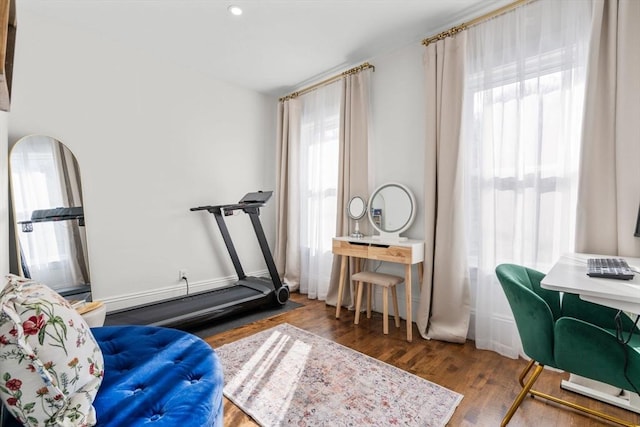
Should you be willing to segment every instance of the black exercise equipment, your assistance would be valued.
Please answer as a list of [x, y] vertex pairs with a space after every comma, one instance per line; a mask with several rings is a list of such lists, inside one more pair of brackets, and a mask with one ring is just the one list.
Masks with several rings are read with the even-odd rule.
[[[284, 305], [290, 296], [288, 286], [282, 284], [259, 219], [260, 209], [272, 195], [272, 191], [260, 191], [246, 194], [237, 204], [194, 207], [191, 211], [205, 210], [214, 215], [237, 274], [238, 281], [227, 287], [198, 293], [175, 299], [166, 300], [141, 306], [109, 313], [105, 321], [106, 325], [133, 324], [146, 324], [184, 328], [253, 309]], [[227, 228], [224, 218], [240, 210], [249, 215], [271, 278], [246, 276]]]

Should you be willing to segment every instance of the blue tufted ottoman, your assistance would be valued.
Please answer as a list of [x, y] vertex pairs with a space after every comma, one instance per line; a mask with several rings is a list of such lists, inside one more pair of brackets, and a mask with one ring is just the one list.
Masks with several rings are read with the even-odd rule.
[[[181, 426], [198, 427], [223, 426], [223, 370], [218, 358], [210, 346], [198, 337], [179, 330], [148, 326], [107, 326], [91, 329], [103, 353], [105, 368], [105, 376], [94, 403], [98, 420], [97, 427], [172, 427]], [[4, 426], [20, 425], [13, 419], [2, 422]]]

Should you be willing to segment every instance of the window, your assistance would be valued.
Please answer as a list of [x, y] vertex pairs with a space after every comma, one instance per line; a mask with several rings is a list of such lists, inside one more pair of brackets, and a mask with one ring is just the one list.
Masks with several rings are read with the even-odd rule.
[[466, 157], [466, 217], [472, 305], [472, 334], [478, 348], [490, 349], [511, 357], [518, 357], [520, 342], [511, 311], [495, 275], [495, 267], [502, 263], [517, 263], [545, 272], [561, 254], [573, 249], [575, 223], [580, 139], [591, 9], [591, 2], [563, 2], [539, 0], [469, 29], [467, 36], [467, 53], [463, 144]]

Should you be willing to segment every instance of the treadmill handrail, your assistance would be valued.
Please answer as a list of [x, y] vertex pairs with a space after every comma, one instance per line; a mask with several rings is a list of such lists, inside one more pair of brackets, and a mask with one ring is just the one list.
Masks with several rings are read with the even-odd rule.
[[[192, 211], [207, 210], [209, 213], [213, 214], [226, 246], [239, 279], [243, 279], [246, 277], [239, 258], [225, 222], [224, 217], [230, 214], [234, 210], [242, 210], [249, 215], [255, 233], [275, 291], [278, 292], [283, 286], [272, 254], [270, 250], [259, 218], [260, 212], [260, 207], [264, 206], [264, 202], [244, 202], [235, 204], [202, 206], [189, 209]], [[272, 194], [269, 191], [268, 195]]]

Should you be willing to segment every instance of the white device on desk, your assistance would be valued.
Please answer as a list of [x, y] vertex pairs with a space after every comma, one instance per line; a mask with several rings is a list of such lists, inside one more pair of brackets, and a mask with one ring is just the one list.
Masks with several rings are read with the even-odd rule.
[[[541, 281], [542, 288], [563, 292], [578, 294], [583, 300], [640, 315], [640, 274], [636, 274], [630, 279], [624, 280], [602, 277], [589, 277], [588, 259], [609, 259], [614, 257], [606, 255], [576, 253], [564, 254]], [[640, 398], [637, 394], [622, 390], [618, 393], [609, 386], [595, 381], [572, 375], [569, 381], [563, 380], [561, 387], [640, 414]], [[640, 264], [640, 258], [621, 257], [635, 272]]]

